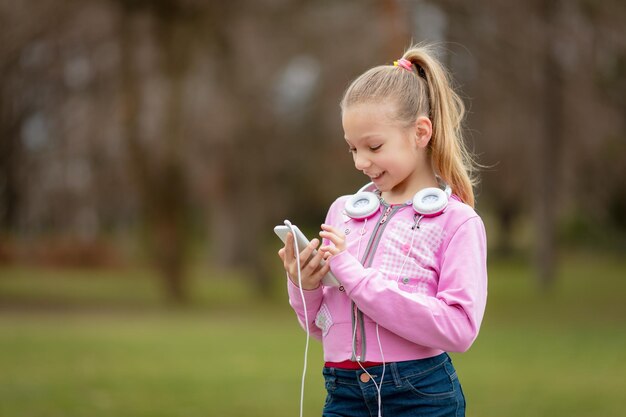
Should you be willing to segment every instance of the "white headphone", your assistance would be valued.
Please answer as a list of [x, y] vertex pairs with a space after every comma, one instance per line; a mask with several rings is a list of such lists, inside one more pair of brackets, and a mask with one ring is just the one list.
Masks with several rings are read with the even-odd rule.
[[[451, 193], [451, 188], [445, 183], [445, 188], [429, 187], [421, 190], [414, 195], [412, 202], [413, 208], [417, 214], [426, 217], [433, 217], [442, 213], [446, 207]], [[363, 187], [355, 194], [349, 198], [345, 205], [345, 213], [352, 219], [360, 220], [368, 218], [378, 211], [380, 204], [379, 196], [374, 192], [377, 191], [374, 183], [370, 182]]]

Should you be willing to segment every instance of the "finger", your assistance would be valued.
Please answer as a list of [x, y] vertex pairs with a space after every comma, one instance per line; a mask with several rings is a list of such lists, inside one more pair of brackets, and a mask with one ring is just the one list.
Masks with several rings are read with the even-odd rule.
[[318, 251], [315, 255], [311, 257], [306, 265], [307, 272], [312, 273], [318, 268], [323, 258], [324, 254], [322, 251]]
[[293, 272], [296, 271], [297, 273], [297, 268], [295, 259], [292, 258], [290, 259], [286, 257], [283, 260], [283, 264], [284, 268], [290, 276], [293, 276]]
[[327, 257], [331, 255], [336, 255], [340, 253], [340, 249], [335, 246], [329, 245], [327, 246], [322, 246], [320, 249], [321, 252], [325, 252], [327, 254], [331, 254], [327, 256]]
[[285, 249], [284, 247], [282, 248], [278, 251], [278, 255], [284, 263], [285, 257]]
[[295, 258], [290, 258], [292, 259], [287, 259], [284, 263], [285, 269], [289, 275], [289, 276], [294, 278], [297, 279], [298, 273], [298, 267], [297, 262]]
[[319, 233], [321, 237], [327, 239], [337, 246], [341, 245], [344, 241], [344, 237], [340, 236], [335, 233], [327, 231], [323, 231]]
[[312, 253], [319, 245], [319, 240], [317, 239], [313, 239], [302, 251], [301, 249], [300, 256], [301, 268], [309, 262]]
[[345, 234], [340, 230], [337, 228], [327, 224], [322, 224], [322, 226], [321, 226], [324, 231], [328, 231], [335, 234], [340, 237], [345, 238]]
[[290, 232], [288, 232], [285, 241], [285, 253], [286, 259], [291, 259], [295, 257], [294, 255], [293, 242], [293, 234]]
[[311, 276], [312, 281], [317, 281], [317, 282], [321, 281], [326, 274], [330, 271], [330, 265], [331, 264], [327, 263], [322, 266], [313, 274]]

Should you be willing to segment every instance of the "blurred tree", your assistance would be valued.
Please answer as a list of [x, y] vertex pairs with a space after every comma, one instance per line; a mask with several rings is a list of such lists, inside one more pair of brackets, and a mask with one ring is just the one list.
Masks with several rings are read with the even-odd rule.
[[[346, 70], [354, 70], [359, 59], [371, 65], [372, 59], [367, 53], [380, 55], [381, 48], [371, 48], [375, 43], [358, 43], [378, 35], [359, 25], [360, 21], [374, 18], [376, 9], [360, 10], [354, 1], [337, 4], [320, 4], [305, 2], [287, 2], [283, 4], [268, 2], [231, 2], [211, 8], [205, 28], [215, 65], [211, 74], [215, 77], [220, 102], [211, 112], [221, 120], [214, 120], [216, 125], [227, 123], [223, 133], [213, 134], [210, 143], [208, 176], [212, 185], [209, 192], [211, 219], [210, 223], [216, 259], [231, 265], [243, 266], [248, 271], [259, 294], [270, 294], [273, 268], [268, 267], [278, 262], [277, 256], [268, 263], [267, 254], [263, 249], [268, 239], [277, 244], [271, 233], [272, 227], [287, 217], [301, 226], [315, 225], [312, 230], [317, 230], [330, 203], [329, 199], [336, 197], [337, 190], [353, 190], [355, 185], [340, 186], [350, 182], [351, 163], [348, 157], [337, 162], [337, 151], [346, 145], [341, 139], [338, 101], [347, 81]], [[380, 43], [386, 42], [386, 37], [381, 36]], [[345, 80], [337, 80], [342, 73]]]
[[11, 79], [11, 74], [14, 70], [10, 67], [15, 64], [17, 59], [10, 56], [11, 54], [3, 48], [0, 56], [4, 57], [0, 71], [0, 119], [0, 234], [14, 232], [17, 221], [17, 214], [20, 203], [20, 198], [17, 167], [21, 159], [22, 151], [19, 139], [19, 132], [26, 114], [26, 109], [22, 108], [22, 104], [19, 100], [19, 96], [11, 92], [13, 86], [7, 81]]
[[623, 1], [535, 1], [510, 4], [489, 0], [472, 2], [383, 0], [368, 2], [249, 1], [209, 2], [186, 0], [41, 1], [33, 4], [0, 0], [0, 231], [20, 236], [78, 235], [78, 242], [91, 242], [112, 231], [130, 232], [140, 220], [144, 224], [152, 258], [173, 301], [187, 298], [184, 271], [192, 233], [209, 236], [211, 261], [244, 268], [259, 293], [268, 293], [277, 261], [264, 253], [269, 241], [278, 246], [270, 227], [286, 218], [315, 231], [332, 199], [357, 189], [367, 180], [354, 169], [343, 140], [338, 102], [348, 82], [371, 66], [392, 61], [413, 41], [443, 41], [443, 60], [450, 66], [468, 105], [469, 142], [488, 169], [483, 172], [477, 208], [494, 216], [501, 254], [520, 249], [519, 225], [532, 220], [532, 245], [541, 282], [549, 282], [562, 227], [574, 228], [587, 241], [587, 231], [626, 233], [622, 215], [626, 202], [625, 114], [626, 42], [623, 26], [626, 13]]
[[[438, 2], [445, 10], [447, 39], [452, 42], [451, 66], [469, 98], [469, 128], [480, 136], [474, 145], [482, 163], [490, 167], [483, 171], [478, 208], [492, 212], [497, 220], [498, 253], [511, 253], [516, 244], [519, 222], [531, 218], [533, 231], [531, 245], [534, 255], [537, 281], [543, 289], [551, 285], [559, 244], [559, 229], [568, 216], [581, 216], [595, 228], [611, 229], [610, 223], [601, 217], [610, 204], [609, 189], [622, 189], [616, 163], [607, 164], [608, 159], [601, 156], [607, 146], [615, 151], [611, 159], [617, 161], [626, 157], [626, 149], [617, 150], [615, 144], [624, 140], [624, 118], [619, 116], [616, 105], [607, 100], [606, 91], [617, 92], [624, 78], [617, 75], [615, 58], [624, 50], [623, 28], [618, 28], [614, 22], [625, 16], [626, 8], [623, 3], [613, 1], [600, 3], [581, 1], [570, 2], [540, 1], [510, 4], [487, 0], [470, 4], [454, 0]], [[607, 182], [606, 169], [614, 173]], [[455, 46], [457, 41], [468, 50]]]
[[[42, 75], [37, 67], [36, 59], [28, 60], [25, 53], [38, 39], [49, 36], [57, 29], [54, 17], [60, 13], [54, 10], [49, 3], [43, 2], [31, 12], [13, 2], [1, 1], [0, 6], [0, 234], [15, 233], [17, 229], [18, 215], [22, 201], [23, 186], [20, 182], [20, 165], [25, 161], [21, 134], [28, 116], [34, 112], [36, 105], [32, 96], [23, 94], [25, 87], [32, 78]], [[40, 21], [43, 14], [50, 18], [44, 22]], [[20, 26], [13, 23], [17, 20], [24, 21]]]
[[536, 14], [540, 31], [538, 44], [541, 49], [538, 53], [541, 75], [537, 92], [543, 96], [537, 122], [540, 126], [535, 145], [533, 187], [536, 191], [534, 196], [535, 254], [537, 265], [537, 277], [541, 286], [545, 291], [554, 285], [556, 258], [556, 216], [558, 192], [560, 186], [559, 175], [561, 171], [560, 166], [564, 117], [564, 99], [563, 95], [564, 79], [561, 63], [556, 56], [559, 52], [559, 43], [563, 40], [559, 17], [562, 12], [559, 0], [544, 0], [539, 3], [539, 9]]
[[[121, 74], [124, 109], [123, 114], [131, 172], [139, 189], [149, 245], [153, 259], [161, 272], [170, 300], [179, 303], [187, 302], [188, 296], [184, 269], [186, 264], [189, 240], [187, 223], [189, 212], [188, 182], [184, 156], [187, 133], [184, 129], [184, 81], [189, 69], [192, 52], [192, 33], [197, 24], [199, 8], [191, 2], [172, 0], [149, 1], [129, 0], [120, 0], [121, 12]], [[157, 61], [165, 83], [165, 103], [157, 140], [160, 146], [154, 146], [154, 142], [142, 143], [139, 126], [141, 90], [145, 85], [137, 75], [135, 62], [138, 51], [135, 36], [137, 17], [146, 14], [152, 24], [154, 40], [160, 56]]]

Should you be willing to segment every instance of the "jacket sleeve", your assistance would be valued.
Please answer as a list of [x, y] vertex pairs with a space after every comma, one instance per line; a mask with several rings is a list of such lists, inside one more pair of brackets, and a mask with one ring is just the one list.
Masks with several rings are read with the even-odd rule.
[[[287, 277], [288, 292], [289, 298], [289, 303], [296, 313], [299, 322], [302, 328], [306, 330], [308, 320], [308, 325], [310, 334], [317, 339], [322, 340], [322, 330], [315, 325], [316, 317], [321, 306], [323, 298], [323, 290], [322, 286], [314, 290], [303, 290], [304, 300], [306, 304], [306, 309], [303, 300], [302, 295], [300, 292], [300, 288], [296, 285]], [[306, 320], [305, 320], [305, 310], [306, 312]]]
[[480, 217], [472, 217], [459, 226], [451, 238], [442, 255], [437, 294], [433, 296], [406, 292], [400, 289], [395, 281], [388, 279], [375, 269], [363, 267], [353, 255], [344, 251], [330, 259], [332, 271], [342, 283], [348, 295], [355, 303], [360, 310], [383, 327], [412, 342], [424, 346], [451, 352], [463, 352], [469, 348], [477, 336], [484, 313], [487, 293], [486, 242], [484, 226]]
[[[308, 321], [310, 334], [317, 339], [322, 339], [322, 331], [315, 324], [316, 317], [321, 307], [323, 300], [323, 285], [314, 290], [303, 290], [304, 297], [304, 301], [299, 287], [296, 285], [287, 277], [287, 283], [289, 299], [289, 303], [296, 313], [299, 322], [302, 328], [306, 330], [305, 311], [305, 303], [306, 305], [306, 314]], [[332, 204], [326, 216], [325, 223], [331, 223], [337, 215], [336, 213], [341, 205], [341, 196]]]

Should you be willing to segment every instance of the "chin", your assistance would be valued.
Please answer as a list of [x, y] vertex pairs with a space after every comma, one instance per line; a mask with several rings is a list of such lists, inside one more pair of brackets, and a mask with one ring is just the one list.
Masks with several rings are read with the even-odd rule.
[[377, 189], [381, 192], [388, 192], [392, 190], [389, 186], [382, 184], [378, 184], [374, 183]]

